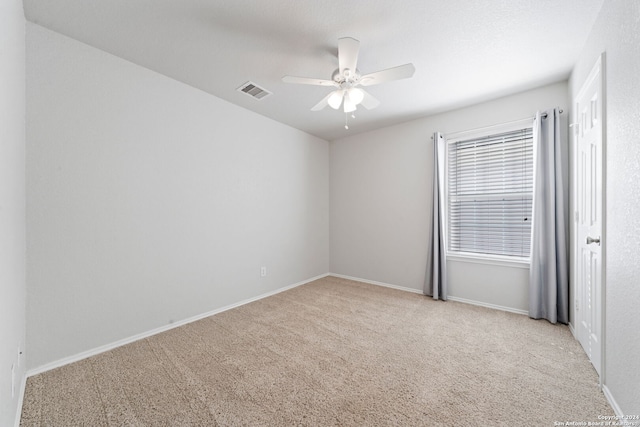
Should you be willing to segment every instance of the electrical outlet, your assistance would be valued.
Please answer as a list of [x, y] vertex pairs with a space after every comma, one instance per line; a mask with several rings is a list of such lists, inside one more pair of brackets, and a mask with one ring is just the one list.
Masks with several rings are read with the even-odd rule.
[[268, 267], [265, 266], [261, 267], [260, 272], [261, 277], [266, 277], [267, 275], [267, 268]]

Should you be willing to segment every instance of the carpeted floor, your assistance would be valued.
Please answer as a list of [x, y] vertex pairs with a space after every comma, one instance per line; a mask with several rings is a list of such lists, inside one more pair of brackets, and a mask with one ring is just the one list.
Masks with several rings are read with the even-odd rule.
[[332, 277], [329, 277], [27, 379], [21, 426], [291, 426], [365, 426], [388, 425], [413, 426], [553, 426], [555, 421], [598, 421], [598, 415], [615, 415], [597, 385], [597, 375], [567, 327], [529, 319], [524, 316], [453, 302], [439, 302], [420, 295]]

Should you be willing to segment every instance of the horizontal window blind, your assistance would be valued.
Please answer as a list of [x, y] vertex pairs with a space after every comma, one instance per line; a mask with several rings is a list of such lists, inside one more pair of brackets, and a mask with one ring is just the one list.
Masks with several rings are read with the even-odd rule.
[[530, 254], [531, 224], [533, 181], [533, 142], [532, 127], [523, 129], [454, 142], [448, 145], [448, 248], [450, 252], [463, 252], [528, 258]]

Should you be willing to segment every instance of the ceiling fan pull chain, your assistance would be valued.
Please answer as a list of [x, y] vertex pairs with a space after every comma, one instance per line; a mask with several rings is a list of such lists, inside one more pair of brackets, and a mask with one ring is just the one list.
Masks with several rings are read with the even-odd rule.
[[349, 129], [348, 122], [348, 113], [345, 113], [345, 129], [347, 130]]

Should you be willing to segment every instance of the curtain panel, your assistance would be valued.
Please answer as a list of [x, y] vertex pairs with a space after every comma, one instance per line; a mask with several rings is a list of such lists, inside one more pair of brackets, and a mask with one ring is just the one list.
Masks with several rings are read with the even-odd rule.
[[569, 323], [568, 248], [568, 154], [562, 142], [560, 126], [560, 112], [558, 108], [541, 113], [537, 112], [534, 124], [534, 177], [533, 210], [529, 299], [529, 317], [536, 319], [546, 319], [552, 323]]
[[432, 215], [430, 235], [428, 246], [428, 251], [427, 264], [424, 287], [424, 294], [430, 296], [436, 299], [447, 300], [447, 284], [445, 234], [444, 199], [445, 195], [444, 186], [445, 181], [444, 170], [446, 151], [445, 139], [441, 133], [437, 132], [433, 136], [433, 156], [434, 160], [433, 175], [432, 205]]

